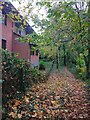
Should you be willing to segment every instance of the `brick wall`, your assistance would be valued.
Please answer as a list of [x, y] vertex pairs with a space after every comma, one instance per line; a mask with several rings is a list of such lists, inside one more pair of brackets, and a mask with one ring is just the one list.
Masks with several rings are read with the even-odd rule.
[[8, 51], [12, 52], [12, 22], [13, 24], [12, 19], [11, 21], [8, 17], [7, 19], [7, 25], [2, 24], [2, 39], [5, 39], [6, 41], [6, 47]]
[[15, 33], [13, 33], [13, 51], [14, 53], [18, 53], [18, 58], [23, 58], [28, 61], [31, 61], [31, 65], [34, 66], [39, 66], [39, 56], [34, 55], [37, 53], [35, 52], [34, 51], [35, 54], [30, 56], [30, 48], [28, 43], [19, 42], [17, 39], [19, 37], [21, 37]]
[[18, 53], [18, 58], [22, 58], [26, 60], [29, 60], [30, 58], [30, 51], [29, 44], [27, 43], [20, 42], [16, 39], [19, 37], [21, 37], [15, 33], [13, 33], [13, 51], [14, 53]]
[[20, 42], [16, 39], [21, 36], [19, 36], [19, 35], [13, 32], [13, 31], [15, 28], [15, 23], [11, 20], [8, 18], [7, 19], [7, 25], [3, 25], [2, 23], [2, 39], [5, 39], [6, 41], [6, 49], [11, 52], [18, 53], [18, 58], [22, 58], [28, 61], [32, 60], [31, 61], [32, 66], [38, 66], [39, 64], [39, 56], [33, 55], [35, 56], [30, 56], [30, 51], [29, 44], [27, 43]]

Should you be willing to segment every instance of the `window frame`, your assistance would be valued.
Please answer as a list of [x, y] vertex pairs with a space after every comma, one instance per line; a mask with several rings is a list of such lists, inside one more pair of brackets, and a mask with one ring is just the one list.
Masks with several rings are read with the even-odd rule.
[[2, 25], [3, 23], [6, 27], [7, 25], [7, 15], [6, 14], [2, 14]]
[[6, 40], [4, 39], [2, 39], [2, 49], [6, 50]]
[[39, 50], [36, 50], [36, 56], [38, 56], [39, 52]]

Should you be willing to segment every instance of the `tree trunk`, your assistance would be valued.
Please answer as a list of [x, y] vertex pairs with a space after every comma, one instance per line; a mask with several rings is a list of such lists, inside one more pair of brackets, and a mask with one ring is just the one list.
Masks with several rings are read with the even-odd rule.
[[57, 48], [56, 59], [56, 67], [58, 70], [59, 65], [58, 67], [58, 50]]
[[65, 45], [63, 43], [63, 47], [64, 55], [64, 66], [66, 66], [66, 54]]
[[60, 68], [60, 46], [59, 46], [58, 50], [59, 54], [58, 52], [59, 57], [58, 62]]

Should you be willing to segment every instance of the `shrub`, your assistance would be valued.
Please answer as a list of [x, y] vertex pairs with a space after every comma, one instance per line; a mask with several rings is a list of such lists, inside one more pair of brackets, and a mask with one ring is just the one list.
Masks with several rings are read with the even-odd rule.
[[39, 70], [45, 70], [45, 65], [41, 63], [39, 65]]
[[2, 90], [3, 94], [3, 98], [7, 98], [2, 102], [6, 102], [8, 99], [8, 97], [16, 97], [17, 95], [17, 93], [25, 93], [26, 90], [31, 87], [34, 83], [38, 83], [44, 81], [45, 77], [45, 76], [42, 72], [37, 69], [32, 68], [30, 67], [30, 63], [22, 59], [18, 59], [15, 54], [11, 54], [7, 51], [3, 50], [1, 50], [2, 54], [2, 78], [4, 81], [2, 85], [4, 89]]

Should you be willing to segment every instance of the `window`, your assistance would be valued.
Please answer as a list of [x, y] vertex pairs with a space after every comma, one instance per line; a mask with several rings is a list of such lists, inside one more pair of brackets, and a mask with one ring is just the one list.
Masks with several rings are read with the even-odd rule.
[[34, 55], [34, 49], [32, 45], [30, 47], [30, 55]]
[[2, 39], [2, 47], [5, 51], [6, 47], [6, 40]]
[[21, 32], [21, 35], [24, 36], [26, 35], [26, 32], [24, 28]]
[[16, 27], [16, 33], [20, 35], [21, 35], [21, 30], [20, 29]]
[[7, 25], [7, 15], [2, 14], [2, 24]]
[[21, 35], [21, 30], [19, 30], [19, 35]]
[[30, 52], [30, 55], [34, 55], [34, 51], [32, 49]]
[[36, 56], [38, 56], [38, 52], [40, 51], [36, 50]]

